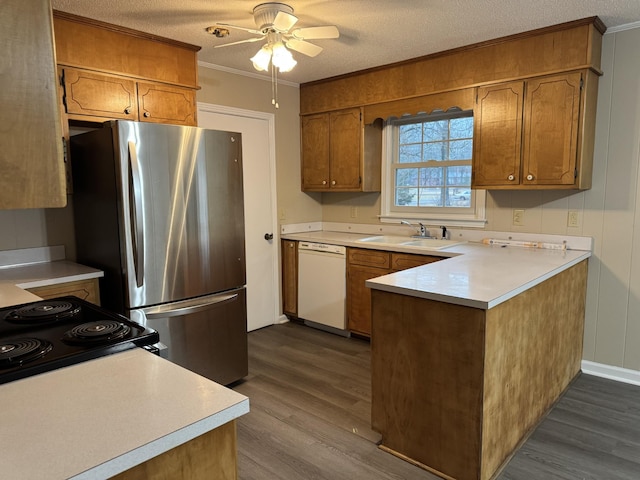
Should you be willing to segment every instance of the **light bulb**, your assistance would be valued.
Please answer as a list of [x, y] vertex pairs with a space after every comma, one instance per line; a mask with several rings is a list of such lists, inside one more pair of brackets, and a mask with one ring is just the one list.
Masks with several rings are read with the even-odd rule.
[[255, 69], [259, 71], [268, 71], [269, 64], [271, 57], [271, 50], [268, 45], [264, 45], [250, 60], [251, 60]]
[[286, 72], [290, 71], [294, 68], [297, 63], [290, 52], [280, 41], [272, 46], [273, 56], [272, 60], [274, 66], [278, 67], [280, 72]]

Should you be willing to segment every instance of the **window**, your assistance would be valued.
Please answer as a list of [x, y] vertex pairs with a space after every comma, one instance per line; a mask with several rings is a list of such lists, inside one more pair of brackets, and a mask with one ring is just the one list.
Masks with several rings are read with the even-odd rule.
[[386, 150], [387, 154], [383, 192], [383, 202], [382, 221], [395, 222], [401, 218], [442, 222], [447, 221], [449, 225], [484, 225], [484, 191], [471, 191], [472, 152], [473, 148], [473, 117], [471, 111], [460, 112], [413, 116], [407, 116], [389, 121], [385, 127]]

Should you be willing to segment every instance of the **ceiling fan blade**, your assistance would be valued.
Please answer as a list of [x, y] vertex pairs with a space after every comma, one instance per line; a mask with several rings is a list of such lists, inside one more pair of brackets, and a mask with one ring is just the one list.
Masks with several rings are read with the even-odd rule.
[[281, 32], [287, 32], [298, 20], [298, 18], [291, 14], [281, 11], [279, 11], [276, 16], [273, 22], [273, 27], [277, 30]]
[[290, 38], [285, 41], [287, 47], [291, 49], [311, 57], [317, 56], [323, 49], [323, 48], [311, 43], [295, 38]]
[[300, 39], [326, 39], [339, 38], [339, 32], [336, 26], [330, 25], [322, 26], [302, 28], [298, 28], [292, 31], [291, 33], [295, 38]]
[[[216, 26], [220, 26], [222, 27], [240, 30], [254, 34], [259, 35], [264, 35], [261, 31], [244, 27], [223, 23], [217, 23]], [[208, 27], [207, 30], [212, 28], [213, 27]]]
[[214, 46], [214, 48], [219, 48], [226, 47], [239, 44], [256, 42], [259, 41], [263, 40], [263, 38], [249, 38], [251, 39], [247, 39], [243, 40]]

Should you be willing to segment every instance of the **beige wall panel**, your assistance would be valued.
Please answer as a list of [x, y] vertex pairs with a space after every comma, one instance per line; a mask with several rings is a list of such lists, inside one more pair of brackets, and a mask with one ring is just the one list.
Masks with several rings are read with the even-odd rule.
[[201, 90], [197, 92], [197, 101], [257, 111], [275, 112], [276, 162], [277, 199], [279, 223], [296, 223], [320, 221], [322, 217], [321, 194], [306, 194], [301, 191], [300, 156], [299, 91], [298, 87], [282, 84], [278, 84], [278, 100], [280, 108], [276, 110], [271, 103], [272, 95], [271, 81], [245, 76], [237, 75], [206, 67], [199, 66], [199, 77]]
[[[628, 238], [629, 255], [622, 254], [620, 258], [616, 258], [615, 264], [620, 266], [620, 278], [623, 283], [627, 280], [624, 276], [628, 268], [629, 273], [625, 325], [626, 326], [623, 365], [640, 371], [640, 258], [640, 198], [637, 192], [640, 181], [640, 64], [637, 60], [640, 43], [640, 28], [616, 33], [614, 76], [614, 96], [612, 100], [612, 107], [619, 105], [621, 111], [618, 126], [612, 122], [618, 118], [618, 112], [612, 108], [612, 121], [610, 151], [620, 158], [621, 174], [626, 177], [620, 180], [623, 188], [628, 188], [628, 195], [618, 199], [622, 208], [624, 201], [629, 200], [629, 215], [624, 215], [625, 226], [616, 227], [619, 231]], [[608, 242], [610, 238], [618, 235], [610, 235], [606, 223], [603, 240]], [[621, 144], [616, 146], [618, 135]]]
[[[379, 192], [369, 193], [328, 192], [330, 193], [323, 193], [322, 203], [323, 202], [322, 220], [326, 222], [337, 222], [350, 223], [373, 224], [378, 223], [378, 217], [381, 208], [380, 201], [381, 195]], [[354, 212], [352, 208], [356, 209]]]
[[603, 268], [601, 260], [604, 218], [606, 214], [605, 208], [606, 186], [605, 180], [607, 171], [611, 100], [613, 85], [612, 77], [616, 34], [607, 34], [603, 36], [602, 51], [602, 68], [605, 73], [599, 80], [593, 167], [592, 188], [584, 193], [583, 235], [594, 237], [594, 254], [589, 261], [585, 318], [584, 359], [592, 361], [600, 361], [596, 355], [596, 343], [597, 335], [606, 335], [606, 320], [599, 319], [598, 315], [600, 296], [601, 273]]
[[598, 315], [598, 334], [596, 340], [596, 361], [611, 365], [624, 365], [625, 338], [627, 328], [632, 254], [638, 167], [637, 162], [637, 131], [640, 124], [640, 66], [636, 60], [640, 37], [632, 31], [616, 33], [613, 70], [609, 74], [613, 77], [608, 144], [608, 157], [605, 184], [605, 214], [603, 223], [601, 260], [602, 266], [599, 294]]

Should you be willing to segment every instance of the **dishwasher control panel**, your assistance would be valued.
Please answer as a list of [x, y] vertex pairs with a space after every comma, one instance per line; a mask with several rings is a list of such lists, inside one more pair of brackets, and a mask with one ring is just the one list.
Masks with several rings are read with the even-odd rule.
[[302, 241], [298, 243], [298, 250], [306, 250], [322, 252], [335, 254], [342, 255], [346, 255], [346, 247], [337, 245], [323, 244], [324, 243], [303, 242]]

